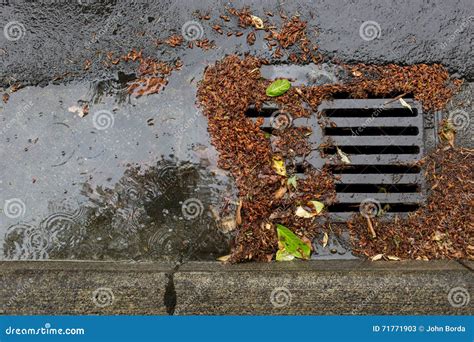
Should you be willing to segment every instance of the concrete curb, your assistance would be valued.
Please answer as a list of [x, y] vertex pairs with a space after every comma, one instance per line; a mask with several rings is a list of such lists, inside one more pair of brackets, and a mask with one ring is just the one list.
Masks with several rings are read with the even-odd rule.
[[[140, 263], [69, 261], [20, 261], [2, 262], [0, 270], [0, 306], [2, 314], [120, 314], [187, 315], [194, 314], [227, 315], [256, 314], [325, 315], [338, 314], [442, 314], [469, 315], [474, 313], [470, 292], [474, 281], [473, 262], [438, 261], [374, 262], [352, 260], [348, 261], [315, 261], [282, 263], [225, 265], [215, 262], [188, 262], [176, 268], [173, 264], [160, 262]], [[453, 289], [460, 289], [463, 301], [453, 304]]]

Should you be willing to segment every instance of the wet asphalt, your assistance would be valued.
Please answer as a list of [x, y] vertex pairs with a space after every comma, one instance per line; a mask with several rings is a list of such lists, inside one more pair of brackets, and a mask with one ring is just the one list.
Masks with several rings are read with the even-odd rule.
[[[267, 11], [299, 15], [309, 23], [308, 35], [326, 57], [329, 65], [333, 59], [349, 63], [370, 63], [385, 64], [442, 63], [454, 76], [474, 81], [474, 2], [470, 1], [237, 1], [233, 2], [211, 1], [180, 2], [176, 1], [15, 1], [1, 0], [0, 6], [0, 84], [2, 92], [8, 92], [8, 86], [19, 82], [26, 87], [10, 95], [9, 101], [0, 105], [0, 259], [119, 259], [132, 260], [165, 259], [213, 259], [228, 252], [231, 233], [222, 232], [215, 220], [214, 210], [228, 209], [235, 205], [236, 191], [231, 178], [217, 167], [217, 154], [210, 144], [206, 122], [195, 102], [196, 86], [205, 67], [228, 54], [252, 54], [273, 60], [259, 31], [255, 45], [248, 46], [244, 36], [227, 38], [215, 32], [210, 26], [218, 23], [226, 30], [238, 31], [236, 20], [223, 24], [219, 17], [228, 5], [238, 8], [246, 5], [262, 18]], [[123, 78], [136, 72], [133, 64], [104, 65], [108, 51], [119, 57], [133, 49], [142, 50], [144, 55], [171, 62], [180, 59], [183, 63], [183, 70], [173, 73], [163, 93], [137, 99], [125, 95]], [[202, 37], [216, 42], [217, 48], [211, 50], [172, 48], [156, 45], [155, 41], [181, 32], [186, 24], [195, 21], [200, 24]], [[464, 110], [472, 116], [472, 87], [467, 83], [450, 105], [449, 110]], [[82, 119], [71, 109], [89, 102], [91, 112]], [[468, 145], [473, 144], [470, 125], [462, 136]], [[211, 21], [199, 21], [195, 12], [209, 13]], [[277, 24], [282, 21], [276, 14], [271, 20]], [[92, 62], [87, 70], [83, 70], [86, 59]], [[363, 31], [366, 22], [371, 22], [368, 31]]]

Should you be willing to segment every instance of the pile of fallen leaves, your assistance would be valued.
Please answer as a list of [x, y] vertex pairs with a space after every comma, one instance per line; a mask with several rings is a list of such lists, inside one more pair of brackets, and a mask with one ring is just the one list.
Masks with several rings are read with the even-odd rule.
[[147, 95], [157, 93], [168, 83], [167, 77], [175, 70], [179, 70], [183, 64], [179, 60], [173, 65], [160, 61], [150, 57], [143, 57], [141, 51], [133, 50], [126, 55], [122, 57], [123, 61], [128, 62], [138, 62], [138, 78], [128, 84], [128, 92], [137, 96]]
[[403, 259], [419, 259], [424, 260], [445, 258], [464, 259], [474, 259], [474, 183], [472, 179], [474, 160], [474, 150], [458, 147], [453, 147], [446, 144], [423, 159], [425, 177], [429, 186], [428, 190], [429, 194], [427, 203], [411, 214], [406, 218], [396, 218], [392, 220], [386, 220], [382, 217], [371, 219], [377, 237], [373, 238], [367, 233], [367, 227], [365, 219], [359, 216], [349, 223], [350, 230], [354, 241], [354, 251], [368, 257], [376, 259], [391, 256]]
[[[297, 132], [297, 128], [291, 127], [270, 137], [260, 129], [263, 121], [247, 118], [245, 113], [250, 105], [259, 109], [265, 101], [276, 103], [294, 118], [311, 115], [307, 105], [315, 111], [320, 102], [342, 93], [351, 98], [411, 96], [422, 102], [425, 110], [437, 110], [443, 107], [460, 85], [460, 80], [450, 80], [448, 72], [441, 65], [385, 66], [368, 66], [364, 65], [346, 66], [355, 76], [348, 83], [306, 87], [292, 87], [281, 96], [271, 97], [265, 92], [272, 81], [261, 78], [259, 67], [266, 62], [250, 56], [242, 59], [236, 56], [229, 56], [207, 69], [198, 90], [198, 99], [209, 122], [209, 130], [212, 142], [219, 152], [219, 166], [230, 171], [236, 180], [242, 202], [241, 219], [230, 261], [257, 260], [272, 260], [279, 246], [275, 224], [286, 226], [302, 239], [312, 239], [321, 229], [324, 223], [324, 212], [316, 215], [311, 213], [310, 203], [317, 202], [327, 206], [335, 202], [334, 176], [328, 166], [319, 171], [308, 169], [303, 179], [296, 179], [296, 187], [289, 184], [297, 173], [292, 162], [294, 157], [305, 153], [306, 149], [300, 139], [309, 135]], [[360, 230], [367, 234], [366, 222], [360, 222]], [[301, 215], [300, 207], [310, 215]]]

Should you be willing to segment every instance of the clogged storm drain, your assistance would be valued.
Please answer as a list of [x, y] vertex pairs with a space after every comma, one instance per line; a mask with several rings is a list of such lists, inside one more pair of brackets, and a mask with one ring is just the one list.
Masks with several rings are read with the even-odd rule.
[[[257, 260], [272, 260], [278, 248], [277, 227], [286, 226], [304, 241], [313, 241], [313, 253], [328, 243], [328, 236], [350, 232], [353, 251], [357, 254], [395, 259], [472, 258], [474, 244], [470, 222], [473, 217], [470, 194], [474, 190], [469, 178], [473, 157], [472, 151], [452, 146], [450, 125], [444, 124], [441, 131], [446, 141], [437, 150], [425, 156], [423, 118], [432, 118], [435, 112], [442, 110], [461, 84], [459, 80], [451, 79], [445, 68], [439, 65], [387, 66], [354, 65], [341, 67], [350, 76], [345, 82], [310, 86], [295, 82], [288, 91], [279, 96], [269, 96], [265, 91], [276, 77], [268, 80], [262, 76], [262, 65], [268, 62], [249, 56], [242, 59], [232, 55], [207, 68], [198, 89], [198, 100], [208, 121], [208, 128], [213, 144], [219, 152], [219, 166], [231, 172], [238, 187], [241, 204], [238, 215], [239, 220], [230, 261]], [[455, 199], [449, 203], [440, 200], [449, 193]], [[451, 161], [455, 161], [457, 170], [462, 177], [453, 173]]]
[[[246, 115], [253, 118], [260, 116], [265, 121], [260, 128], [267, 132], [286, 129], [291, 125], [310, 129], [312, 134], [307, 137], [311, 145], [311, 151], [308, 155], [296, 158], [296, 176], [303, 180], [305, 170], [311, 168], [319, 170], [327, 163], [336, 177], [336, 203], [328, 206], [329, 216], [333, 221], [347, 221], [354, 212], [361, 212], [367, 215], [375, 215], [393, 218], [394, 214], [402, 215], [415, 210], [424, 199], [423, 175], [418, 165], [413, 165], [423, 158], [423, 115], [421, 106], [412, 100], [405, 100], [410, 105], [410, 109], [403, 107], [397, 99], [340, 100], [322, 102], [318, 109], [324, 122], [323, 128], [318, 122], [316, 113], [312, 113], [310, 117], [292, 120], [290, 114], [282, 112], [277, 105], [264, 105], [259, 112], [252, 108], [246, 111]], [[348, 157], [345, 163], [341, 164], [338, 151]]]

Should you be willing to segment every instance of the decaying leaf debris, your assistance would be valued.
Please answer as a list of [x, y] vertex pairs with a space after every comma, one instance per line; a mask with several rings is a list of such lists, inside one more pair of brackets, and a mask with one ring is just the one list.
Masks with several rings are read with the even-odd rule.
[[372, 219], [378, 236], [373, 240], [366, 233], [363, 217], [355, 217], [349, 225], [354, 242], [354, 252], [370, 257], [379, 254], [393, 255], [405, 259], [414, 259], [425, 260], [445, 258], [462, 259], [474, 259], [474, 183], [472, 179], [474, 168], [474, 150], [458, 147], [452, 148], [440, 147], [424, 159], [424, 172], [430, 188], [429, 192], [428, 203], [404, 219], [386, 220], [379, 218]]

